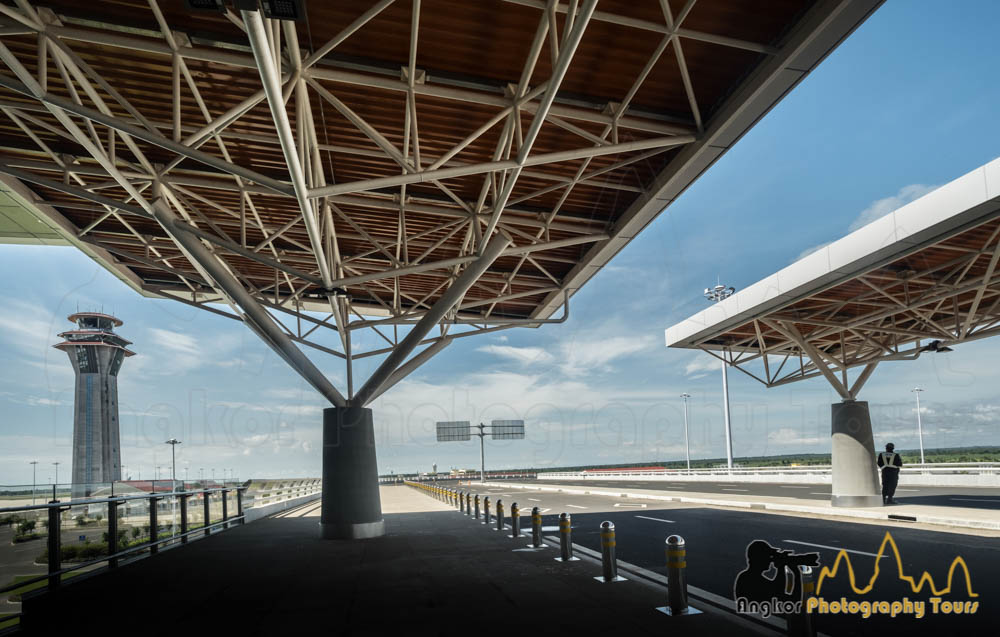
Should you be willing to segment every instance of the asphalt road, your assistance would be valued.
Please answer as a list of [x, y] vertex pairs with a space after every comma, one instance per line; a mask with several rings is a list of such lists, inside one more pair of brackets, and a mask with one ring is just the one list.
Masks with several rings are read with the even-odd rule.
[[[544, 481], [545, 485], [567, 485], [622, 489], [633, 488], [682, 492], [694, 494], [736, 495], [745, 496], [757, 495], [773, 497], [793, 497], [803, 499], [830, 500], [831, 485], [800, 485], [768, 483], [722, 482], [687, 482], [594, 480], [572, 480]], [[976, 487], [942, 487], [908, 486], [903, 478], [897, 490], [895, 499], [902, 504], [967, 507], [1000, 510], [1000, 488]]]
[[1000, 615], [1000, 538], [907, 528], [906, 523], [872, 524], [714, 509], [693, 505], [647, 502], [607, 497], [488, 488], [492, 502], [501, 497], [507, 511], [516, 500], [524, 515], [523, 526], [530, 526], [530, 508], [538, 505], [549, 535], [553, 535], [559, 512], [569, 512], [573, 519], [573, 542], [599, 552], [599, 524], [608, 519], [616, 525], [618, 559], [664, 574], [664, 541], [669, 534], [679, 534], [686, 539], [689, 584], [732, 599], [733, 579], [746, 567], [745, 549], [752, 540], [762, 539], [779, 549], [820, 553], [820, 565], [832, 566], [840, 548], [847, 550], [859, 585], [867, 583], [873, 574], [876, 554], [888, 530], [899, 548], [903, 573], [918, 578], [927, 570], [939, 590], [946, 585], [949, 567], [956, 556], [961, 556], [969, 567], [972, 589], [979, 597], [967, 597], [960, 569], [955, 578], [954, 594], [941, 597], [945, 600], [971, 600], [980, 602], [976, 615], [932, 615], [927, 590], [916, 594], [896, 576], [895, 558], [890, 554], [880, 559], [883, 575], [868, 595], [854, 595], [847, 585], [843, 573], [825, 583], [821, 595], [828, 600], [851, 599], [876, 601], [921, 600], [927, 602], [925, 618], [830, 616], [818, 617], [819, 630], [830, 635], [959, 635], [993, 635]]

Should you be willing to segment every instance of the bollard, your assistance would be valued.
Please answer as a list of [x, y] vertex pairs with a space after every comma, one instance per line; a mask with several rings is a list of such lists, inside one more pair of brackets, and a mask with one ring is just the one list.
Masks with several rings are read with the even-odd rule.
[[471, 505], [472, 497], [471, 492], [467, 492], [466, 495], [465, 512], [466, 516], [471, 515]]
[[702, 612], [688, 606], [687, 586], [685, 573], [686, 569], [686, 542], [680, 535], [671, 535], [666, 540], [666, 547], [665, 551], [668, 583], [668, 606], [656, 608], [665, 614], [673, 616], [694, 614], [698, 614]]
[[619, 582], [626, 579], [617, 575], [617, 563], [615, 553], [616, 544], [615, 537], [615, 527], [613, 523], [609, 521], [603, 521], [600, 526], [601, 547], [602, 561], [602, 575], [594, 578], [605, 583]]
[[541, 536], [542, 532], [542, 517], [537, 506], [532, 508], [531, 514], [532, 530], [532, 543], [530, 546], [533, 548], [544, 548], [545, 546], [542, 542]]
[[484, 496], [483, 502], [484, 506], [484, 512], [483, 525], [489, 525], [491, 521], [490, 502], [489, 496]]
[[560, 513], [559, 518], [560, 548], [561, 555], [556, 560], [562, 562], [577, 561], [580, 559], [573, 556], [572, 540], [571, 535], [571, 515], [566, 513]]
[[801, 588], [801, 598], [802, 602], [798, 612], [787, 615], [786, 624], [788, 637], [816, 637], [817, 633], [813, 614], [808, 611], [808, 600], [814, 596], [815, 586], [812, 567], [807, 565], [798, 565]]
[[511, 533], [511, 537], [515, 539], [520, 536], [520, 509], [515, 501], [511, 506], [510, 512], [512, 532]]
[[457, 506], [460, 512], [464, 512], [464, 493], [459, 490], [457, 500]]
[[503, 506], [502, 499], [497, 499], [496, 503], [496, 507], [497, 523], [495, 530], [499, 531], [503, 531], [504, 525], [503, 519], [504, 517], [504, 511]]
[[480, 498], [477, 493], [474, 498], [474, 518], [478, 520], [480, 517]]

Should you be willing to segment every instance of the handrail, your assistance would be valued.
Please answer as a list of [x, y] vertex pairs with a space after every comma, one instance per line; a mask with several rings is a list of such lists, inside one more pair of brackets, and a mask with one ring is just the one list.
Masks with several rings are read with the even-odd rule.
[[[152, 554], [158, 552], [160, 545], [170, 543], [187, 543], [189, 536], [197, 534], [208, 536], [219, 527], [224, 530], [237, 523], [244, 524], [243, 495], [248, 486], [238, 486], [205, 489], [190, 491], [177, 491], [80, 500], [56, 501], [35, 505], [1, 508], [0, 513], [48, 510], [48, 572], [1, 588], [0, 595], [47, 579], [49, 591], [59, 586], [63, 574], [106, 562], [109, 568], [117, 568], [120, 559], [140, 552], [148, 551]], [[108, 505], [107, 555], [101, 555], [95, 559], [62, 567], [62, 512], [78, 507], [104, 503]], [[110, 553], [118, 544], [118, 521], [117, 506], [128, 500], [146, 500], [149, 504], [149, 520], [150, 536], [147, 542]], [[160, 537], [157, 515], [157, 502], [172, 497], [180, 500], [180, 533], [172, 533], [166, 537]], [[196, 529], [189, 529], [187, 499], [199, 495], [203, 497], [205, 523]], [[211, 495], [222, 494], [222, 520], [211, 522], [210, 509]], [[229, 516], [228, 500], [230, 492], [236, 495], [236, 515]]]
[[[570, 472], [538, 472], [538, 479], [553, 478], [591, 478], [633, 476], [701, 476], [811, 474], [829, 475], [832, 470], [830, 465], [821, 465], [817, 464], [792, 467], [740, 467], [731, 469], [725, 468], [698, 468], [689, 470], [684, 468], [658, 469], [585, 470]], [[906, 464], [902, 469], [902, 473], [921, 473], [944, 474], [952, 473], [992, 475], [1000, 471], [1000, 463], [992, 462], [980, 462], [956, 463], [942, 463]]]

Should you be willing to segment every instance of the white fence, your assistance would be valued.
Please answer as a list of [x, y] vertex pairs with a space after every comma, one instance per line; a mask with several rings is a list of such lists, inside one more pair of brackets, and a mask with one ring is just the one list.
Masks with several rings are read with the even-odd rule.
[[[701, 469], [631, 470], [599, 470], [539, 473], [538, 481], [584, 480], [699, 482], [724, 481], [728, 482], [826, 484], [831, 482], [831, 465], [809, 465], [792, 467], [734, 467], [731, 471], [725, 468]], [[1000, 486], [1000, 463], [930, 463], [904, 466], [900, 479], [911, 485], [938, 486], [972, 486], [995, 487]]]
[[273, 480], [250, 480], [244, 496], [244, 506], [247, 523], [322, 497], [322, 480], [318, 478], [309, 478], [305, 479]]

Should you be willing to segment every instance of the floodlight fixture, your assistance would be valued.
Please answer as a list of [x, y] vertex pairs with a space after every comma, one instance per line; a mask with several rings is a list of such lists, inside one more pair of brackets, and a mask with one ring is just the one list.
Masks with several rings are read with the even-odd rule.
[[205, 12], [226, 13], [226, 7], [225, 0], [185, 0], [185, 8], [190, 12]]
[[293, 21], [305, 21], [305, 11], [304, 0], [261, 0], [260, 4], [262, 12], [265, 17], [278, 20]]

